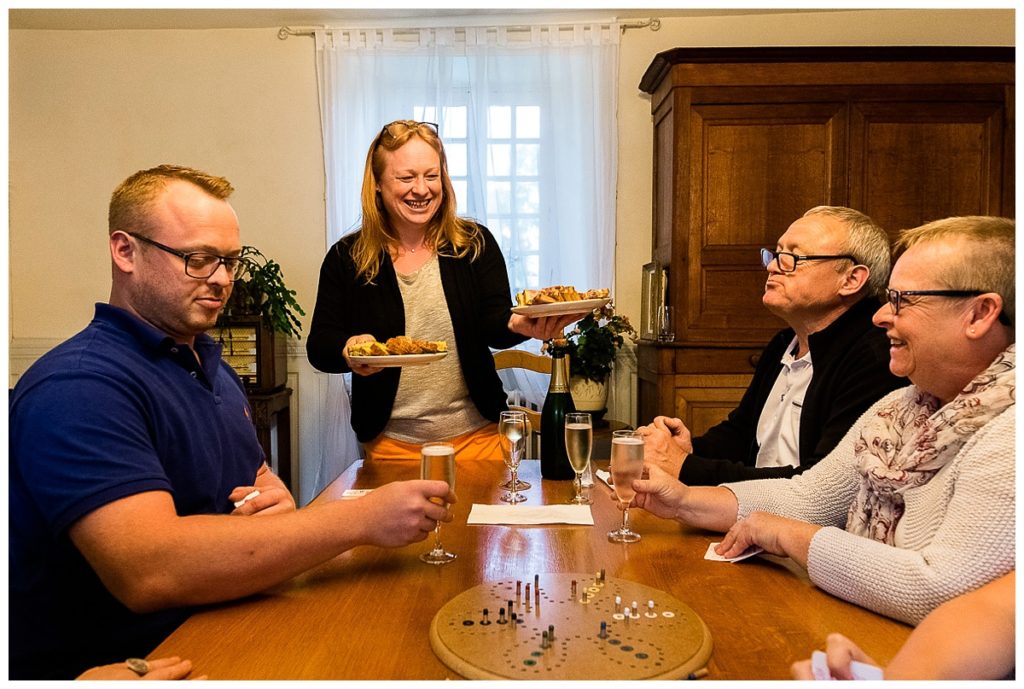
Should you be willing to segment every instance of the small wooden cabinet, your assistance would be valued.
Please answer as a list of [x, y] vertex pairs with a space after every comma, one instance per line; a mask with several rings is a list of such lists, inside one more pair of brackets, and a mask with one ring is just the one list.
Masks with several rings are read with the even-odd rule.
[[952, 215], [1014, 215], [1013, 48], [928, 48], [849, 48], [675, 49], [655, 56], [639, 87], [652, 96], [654, 151], [652, 259], [668, 268], [667, 298], [675, 334], [673, 343], [640, 342], [639, 351], [639, 423], [647, 423], [656, 414], [678, 415], [700, 425], [712, 425], [735, 405], [753, 370], [752, 358], [783, 324], [760, 305], [765, 274], [756, 249], [773, 246], [791, 222], [815, 205], [846, 205], [867, 213], [894, 235], [900, 230]]
[[266, 392], [281, 389], [287, 383], [287, 339], [284, 334], [274, 331], [259, 315], [245, 316], [222, 316], [208, 334], [222, 344], [222, 357], [238, 374], [249, 392]]

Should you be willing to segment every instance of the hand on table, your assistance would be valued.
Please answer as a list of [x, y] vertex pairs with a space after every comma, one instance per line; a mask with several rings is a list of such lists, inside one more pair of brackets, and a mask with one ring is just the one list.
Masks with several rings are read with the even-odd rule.
[[440, 503], [454, 504], [458, 501], [455, 493], [449, 489], [448, 484], [442, 481], [410, 480], [389, 483], [354, 501], [359, 507], [360, 524], [365, 525], [365, 543], [386, 547], [399, 547], [424, 540], [434, 529], [438, 521], [450, 523], [453, 514]]
[[372, 342], [376, 340], [372, 335], [366, 334], [351, 336], [346, 342], [343, 349], [343, 355], [347, 364], [354, 373], [361, 376], [368, 376], [378, 373], [385, 368], [380, 367], [353, 363], [349, 356], [349, 346], [363, 342]]
[[[149, 671], [141, 675], [129, 668], [127, 662], [122, 662], [99, 666], [87, 670], [75, 679], [82, 680], [171, 680], [185, 679], [192, 669], [192, 664], [190, 660], [182, 660], [177, 657], [170, 657], [151, 660], [147, 661]], [[191, 679], [206, 679], [205, 675]]]
[[727, 532], [715, 550], [720, 555], [727, 558], [737, 557], [751, 546], [758, 546], [768, 553], [792, 558], [805, 568], [811, 537], [822, 527], [802, 521], [787, 518], [765, 512], [755, 511], [745, 518], [737, 521]]

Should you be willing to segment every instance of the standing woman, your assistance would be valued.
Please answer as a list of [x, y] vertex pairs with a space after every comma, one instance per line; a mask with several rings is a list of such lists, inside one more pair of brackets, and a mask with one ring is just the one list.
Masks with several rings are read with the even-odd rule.
[[[334, 244], [323, 261], [307, 348], [308, 361], [319, 370], [331, 373], [353, 372], [352, 426], [369, 459], [418, 459], [421, 443], [438, 440], [454, 442], [459, 458], [500, 458], [496, 424], [506, 398], [489, 348], [507, 348], [532, 337], [546, 340], [559, 334], [577, 315], [533, 319], [511, 313], [511, 295], [505, 263], [497, 242], [486, 227], [456, 216], [456, 203], [442, 142], [433, 123], [399, 120], [386, 125], [372, 143], [367, 156], [362, 191], [362, 227]], [[352, 364], [348, 353], [350, 345], [371, 340], [383, 341], [401, 334], [417, 340], [446, 340], [449, 356], [427, 366], [384, 368]]]

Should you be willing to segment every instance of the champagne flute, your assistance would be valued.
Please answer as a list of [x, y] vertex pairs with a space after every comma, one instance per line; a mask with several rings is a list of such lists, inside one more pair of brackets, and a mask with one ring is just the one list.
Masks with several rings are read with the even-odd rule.
[[613, 432], [611, 447], [611, 462], [610, 467], [614, 490], [621, 506], [623, 507], [621, 527], [608, 533], [609, 542], [632, 543], [640, 540], [641, 536], [630, 529], [628, 517], [628, 508], [635, 494], [632, 483], [642, 475], [644, 460], [644, 448], [643, 439], [635, 431], [622, 430]]
[[[452, 491], [455, 486], [455, 453], [454, 446], [448, 443], [432, 442], [423, 445], [421, 449], [421, 467], [420, 478], [427, 480], [438, 480], [446, 482]], [[441, 542], [440, 535], [441, 522], [437, 521], [434, 532], [434, 544], [432, 550], [420, 555], [421, 560], [428, 563], [438, 565], [445, 564], [455, 559], [457, 555], [446, 551]], [[447, 510], [450, 505], [434, 497], [433, 501], [444, 505]]]
[[[532, 428], [528, 416], [522, 411], [510, 410], [511, 413], [522, 414], [525, 420], [527, 442], [532, 434]], [[532, 484], [516, 477], [514, 486], [516, 491], [522, 491], [530, 489]], [[512, 490], [513, 486], [513, 481], [511, 478], [498, 486], [506, 490]], [[523, 458], [526, 458], [526, 449], [524, 446]]]
[[509, 467], [511, 474], [510, 487], [509, 492], [500, 495], [500, 500], [514, 504], [525, 501], [527, 497], [518, 492], [520, 483], [517, 476], [518, 466], [525, 452], [527, 433], [527, 422], [525, 413], [520, 411], [502, 411], [499, 417], [499, 440], [505, 464]]
[[569, 504], [592, 504], [592, 499], [582, 493], [582, 476], [589, 464], [591, 455], [593, 435], [591, 415], [587, 413], [573, 413], [565, 414], [565, 444], [569, 461], [575, 473], [574, 485], [576, 494]]

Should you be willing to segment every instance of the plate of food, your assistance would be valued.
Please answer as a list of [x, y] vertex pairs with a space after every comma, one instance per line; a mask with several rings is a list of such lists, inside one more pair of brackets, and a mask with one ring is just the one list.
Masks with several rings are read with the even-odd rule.
[[415, 340], [404, 335], [388, 339], [385, 343], [373, 341], [359, 343], [349, 346], [349, 360], [354, 364], [381, 367], [398, 367], [424, 365], [443, 359], [447, 354], [446, 341]]
[[578, 314], [584, 315], [610, 302], [609, 289], [598, 289], [579, 292], [574, 287], [558, 285], [544, 288], [540, 290], [525, 290], [516, 295], [517, 305], [511, 309], [513, 313], [533, 317]]

